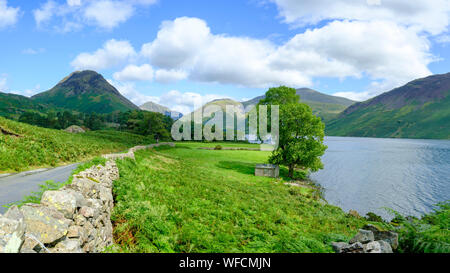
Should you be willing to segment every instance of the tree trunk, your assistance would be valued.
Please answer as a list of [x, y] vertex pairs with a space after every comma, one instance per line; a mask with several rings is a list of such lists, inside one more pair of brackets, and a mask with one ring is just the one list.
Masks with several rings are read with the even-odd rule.
[[294, 165], [289, 165], [289, 176], [288, 174], [289, 178], [293, 178], [294, 174]]

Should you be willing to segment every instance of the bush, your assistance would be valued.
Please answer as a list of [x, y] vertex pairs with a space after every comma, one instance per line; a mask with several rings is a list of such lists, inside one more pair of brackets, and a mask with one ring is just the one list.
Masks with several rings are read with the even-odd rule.
[[424, 216], [420, 219], [409, 217], [404, 218], [404, 217], [398, 214], [395, 219], [397, 223], [400, 223], [399, 234], [399, 251], [405, 253], [450, 253], [450, 201], [448, 201], [438, 205], [439, 209], [435, 210], [434, 212]]
[[215, 146], [214, 150], [222, 150], [223, 149], [221, 145], [216, 145], [218, 146]]

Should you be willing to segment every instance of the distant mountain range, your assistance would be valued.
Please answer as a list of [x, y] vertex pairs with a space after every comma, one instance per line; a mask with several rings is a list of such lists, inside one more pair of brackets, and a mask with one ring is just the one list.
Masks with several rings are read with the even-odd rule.
[[86, 113], [94, 112], [99, 113], [110, 113], [116, 111], [138, 110], [139, 108], [130, 101], [121, 95], [119, 91], [105, 80], [103, 76], [93, 71], [85, 70], [87, 71], [75, 72], [66, 77], [50, 90], [31, 97], [35, 102], [42, 103], [54, 106]]
[[[349, 106], [355, 103], [355, 101], [346, 98], [328, 95], [319, 92], [308, 88], [299, 88], [296, 93], [300, 96], [300, 101], [309, 105], [312, 109], [314, 114], [321, 117], [325, 121], [329, 120], [335, 117]], [[246, 107], [249, 105], [256, 105], [260, 100], [265, 98], [264, 95], [241, 103]]]
[[[450, 139], [450, 73], [415, 80], [401, 87], [363, 102], [355, 102], [345, 98], [327, 95], [314, 90], [305, 88], [297, 89], [297, 93], [300, 97], [300, 101], [310, 105], [314, 113], [323, 118], [326, 125], [326, 134], [336, 136], [383, 137], [410, 138], [433, 138]], [[0, 115], [16, 119], [23, 113], [27, 111], [45, 113], [51, 110], [59, 111], [70, 110], [77, 112], [92, 113], [107, 113], [140, 109], [170, 115], [176, 119], [183, 115], [161, 105], [151, 102], [146, 103], [139, 108], [123, 96], [99, 74], [93, 71], [82, 71], [72, 73], [61, 81], [53, 88], [30, 98], [12, 94], [0, 93]], [[239, 102], [229, 99], [222, 99], [212, 101], [206, 105], [217, 105], [225, 111], [225, 105], [239, 105]], [[265, 96], [260, 96], [242, 103], [242, 106], [255, 105]]]
[[170, 110], [169, 108], [150, 101], [150, 102], [145, 103], [139, 107], [142, 110], [159, 113], [169, 116], [170, 116], [174, 119], [178, 119], [182, 117], [183, 115], [179, 112]]
[[421, 79], [415, 80], [401, 87], [397, 88], [366, 101], [355, 104], [349, 107], [336, 118], [328, 122], [326, 128], [327, 135], [344, 136], [373, 137], [418, 138], [429, 138], [450, 139], [450, 73], [435, 75]]

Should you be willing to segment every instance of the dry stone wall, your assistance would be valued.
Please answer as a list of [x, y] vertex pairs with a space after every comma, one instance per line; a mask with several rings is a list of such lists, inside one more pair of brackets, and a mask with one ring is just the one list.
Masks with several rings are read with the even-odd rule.
[[21, 207], [13, 206], [4, 215], [0, 215], [0, 253], [96, 253], [104, 251], [107, 247], [113, 244], [113, 228], [110, 218], [114, 204], [112, 192], [113, 182], [119, 178], [119, 171], [114, 160], [126, 158], [134, 158], [134, 152], [138, 150], [147, 149], [163, 145], [175, 146], [173, 143], [161, 143], [145, 146], [138, 146], [130, 149], [127, 153], [119, 154], [103, 155], [108, 160], [105, 165], [94, 166], [74, 176], [71, 184], [65, 186], [57, 191], [45, 191], [39, 204], [26, 204]]

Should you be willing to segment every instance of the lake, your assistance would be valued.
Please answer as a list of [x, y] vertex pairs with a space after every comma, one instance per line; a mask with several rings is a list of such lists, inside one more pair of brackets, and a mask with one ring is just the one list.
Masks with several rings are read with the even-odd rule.
[[420, 216], [433, 210], [435, 204], [450, 199], [450, 141], [446, 140], [385, 139], [342, 137], [325, 137], [325, 144], [329, 147], [322, 159], [325, 167], [310, 177], [324, 187], [325, 198], [329, 203], [340, 207], [346, 211], [353, 209], [364, 215], [368, 212], [373, 212], [388, 220], [394, 217], [382, 207], [389, 207], [405, 215]]

